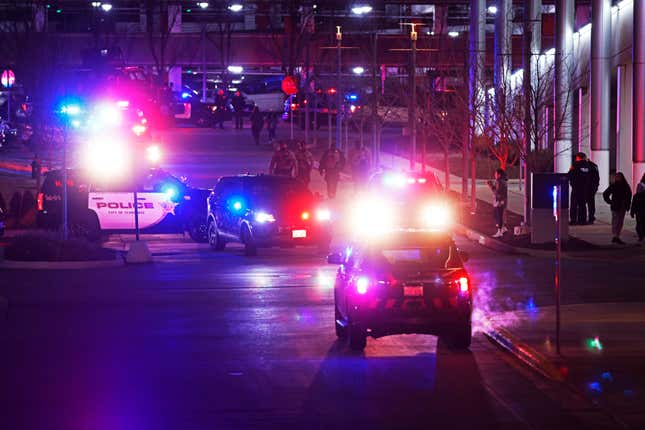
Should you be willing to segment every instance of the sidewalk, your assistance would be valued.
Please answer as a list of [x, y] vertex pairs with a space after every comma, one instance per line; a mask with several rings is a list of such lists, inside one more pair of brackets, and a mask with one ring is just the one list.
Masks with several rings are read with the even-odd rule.
[[613, 417], [618, 427], [640, 429], [645, 428], [645, 332], [643, 328], [645, 321], [645, 303], [604, 303], [600, 304], [581, 304], [561, 306], [561, 355], [556, 352], [555, 325], [555, 307], [549, 306], [504, 313], [488, 316], [489, 326], [485, 332], [492, 340], [547, 377], [565, 383], [574, 391], [602, 409]]

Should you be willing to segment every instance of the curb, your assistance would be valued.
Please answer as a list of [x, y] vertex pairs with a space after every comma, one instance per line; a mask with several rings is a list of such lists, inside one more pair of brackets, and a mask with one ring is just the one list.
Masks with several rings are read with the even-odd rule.
[[492, 250], [512, 254], [534, 255], [527, 249], [521, 248], [517, 248], [494, 239], [477, 231], [471, 229], [461, 224], [457, 224], [456, 232], [477, 243]]
[[556, 363], [518, 339], [518, 338], [505, 329], [492, 326], [489, 321], [483, 333], [490, 341], [510, 353], [518, 359], [542, 375], [551, 380], [559, 382], [564, 382], [564, 378]]
[[26, 261], [4, 260], [0, 260], [0, 269], [21, 269], [44, 270], [72, 270], [98, 268], [110, 268], [123, 266], [125, 263], [123, 259], [119, 254], [114, 260], [86, 261], [63, 261], [59, 262], [39, 261]]

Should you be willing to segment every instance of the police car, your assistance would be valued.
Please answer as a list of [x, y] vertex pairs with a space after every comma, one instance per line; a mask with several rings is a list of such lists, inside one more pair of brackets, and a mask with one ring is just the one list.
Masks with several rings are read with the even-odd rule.
[[[193, 241], [206, 242], [206, 201], [210, 190], [191, 188], [179, 179], [160, 169], [152, 168], [146, 171], [137, 190], [139, 227], [142, 233], [179, 233], [188, 232]], [[69, 227], [73, 234], [95, 240], [99, 239], [102, 233], [133, 232], [135, 227], [134, 212], [134, 188], [126, 184], [121, 185], [113, 183], [107, 186], [92, 182], [86, 172], [79, 170], [68, 170], [67, 178]], [[49, 229], [59, 229], [62, 222], [62, 198], [63, 184], [62, 171], [55, 170], [47, 173], [37, 200], [38, 207], [37, 220], [39, 227]]]
[[208, 200], [208, 240], [214, 250], [223, 250], [227, 242], [239, 242], [244, 244], [246, 256], [256, 255], [259, 247], [281, 246], [286, 247], [303, 245], [308, 246], [316, 246], [323, 252], [327, 253], [332, 236], [331, 223], [331, 214], [320, 198], [315, 196], [299, 181], [290, 177], [267, 175], [241, 175], [220, 178]]
[[348, 338], [351, 349], [362, 350], [366, 345], [366, 338], [408, 333], [431, 334], [439, 336], [456, 348], [469, 348], [471, 340], [472, 287], [470, 279], [463, 264], [467, 257], [465, 253], [458, 250], [449, 233], [439, 231], [413, 230], [395, 230], [386, 238], [365, 238], [349, 245], [344, 252], [328, 255], [328, 263], [339, 265], [334, 288], [335, 318], [336, 335], [340, 338]]

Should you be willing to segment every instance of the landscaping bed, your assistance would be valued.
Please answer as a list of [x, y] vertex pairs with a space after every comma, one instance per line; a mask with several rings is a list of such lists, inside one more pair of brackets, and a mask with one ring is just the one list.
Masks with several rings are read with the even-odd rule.
[[41, 261], [54, 262], [73, 261], [77, 262], [88, 261], [106, 261], [115, 260], [117, 254], [114, 250], [103, 248], [99, 245], [80, 238], [71, 238], [67, 240], [62, 240], [59, 234], [51, 233], [34, 233], [15, 237], [11, 239], [4, 251], [4, 256], [5, 260], [21, 261]]

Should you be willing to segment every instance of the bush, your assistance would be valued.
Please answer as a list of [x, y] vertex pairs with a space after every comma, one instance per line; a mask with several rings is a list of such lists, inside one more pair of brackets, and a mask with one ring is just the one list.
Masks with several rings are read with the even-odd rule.
[[48, 234], [35, 234], [35, 233], [14, 237], [5, 249], [5, 259], [9, 260], [28, 261], [85, 261], [112, 260], [116, 258], [115, 251], [103, 248], [84, 239], [76, 238], [72, 238], [65, 241], [61, 239], [59, 235], [54, 233]]

